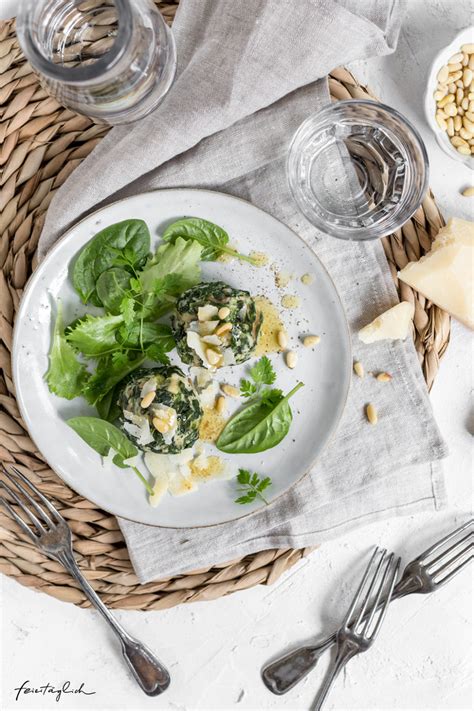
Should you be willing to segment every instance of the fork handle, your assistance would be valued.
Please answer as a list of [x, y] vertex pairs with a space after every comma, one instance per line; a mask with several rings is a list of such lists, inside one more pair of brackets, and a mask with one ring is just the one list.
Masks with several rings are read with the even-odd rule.
[[262, 679], [269, 690], [278, 695], [282, 695], [286, 693], [307, 675], [316, 665], [321, 655], [336, 642], [336, 633], [322, 642], [318, 645], [301, 647], [296, 649], [263, 668], [261, 675]]
[[[337, 632], [316, 645], [300, 647], [264, 667], [261, 673], [262, 679], [267, 688], [276, 695], [283, 695], [289, 691], [305, 677], [315, 666], [323, 653], [336, 643]], [[418, 592], [419, 588], [412, 579], [402, 580], [395, 588], [391, 598], [391, 602], [414, 592]], [[381, 608], [383, 604], [382, 599], [377, 608]], [[367, 615], [362, 619], [367, 619]]]
[[133, 675], [144, 692], [150, 696], [157, 696], [167, 689], [170, 683], [170, 676], [167, 670], [147, 647], [129, 635], [107, 608], [78, 568], [77, 564], [73, 557], [68, 555], [61, 560], [65, 566], [78, 582], [89, 600], [109, 624], [121, 643], [123, 656]]
[[326, 677], [319, 691], [312, 707], [311, 706], [311, 711], [320, 711], [324, 703], [335, 680], [348, 661], [360, 651], [359, 647], [354, 645], [347, 641], [345, 642], [339, 643], [337, 653], [332, 663], [331, 664]]

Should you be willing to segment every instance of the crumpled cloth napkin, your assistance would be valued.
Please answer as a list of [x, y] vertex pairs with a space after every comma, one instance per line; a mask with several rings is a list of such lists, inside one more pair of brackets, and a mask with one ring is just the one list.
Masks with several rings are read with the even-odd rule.
[[335, 67], [357, 59], [394, 51], [404, 10], [404, 0], [278, 0], [182, 0], [173, 26], [178, 50], [178, 74], [171, 91], [155, 112], [135, 125], [113, 128], [53, 198], [39, 244], [40, 259], [68, 225], [99, 205], [153, 188], [193, 186], [215, 189], [245, 198], [276, 216], [300, 234], [315, 251], [332, 276], [344, 305], [353, 336], [354, 351], [368, 370], [387, 370], [394, 375], [389, 387], [380, 388], [376, 404], [381, 415], [376, 429], [366, 423], [363, 411], [364, 397], [360, 382], [354, 382], [338, 432], [313, 471], [276, 502], [246, 519], [202, 529], [165, 529], [119, 520], [135, 570], [141, 582], [202, 568], [263, 549], [311, 546], [369, 521], [443, 507], [446, 497], [440, 460], [447, 452], [435, 422], [412, 340], [363, 345], [357, 339], [357, 329], [398, 301], [381, 243], [346, 243], [321, 234], [299, 213], [287, 187], [285, 161], [289, 141], [300, 123], [328, 100], [326, 74]]

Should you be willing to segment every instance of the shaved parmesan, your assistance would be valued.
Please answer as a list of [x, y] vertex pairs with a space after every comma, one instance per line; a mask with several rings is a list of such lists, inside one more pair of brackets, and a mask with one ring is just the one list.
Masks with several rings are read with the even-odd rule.
[[377, 341], [389, 339], [394, 340], [406, 338], [409, 332], [414, 314], [414, 308], [413, 304], [403, 301], [383, 313], [370, 323], [359, 331], [359, 337], [361, 341], [367, 344]]
[[156, 387], [157, 387], [155, 378], [152, 378], [147, 381], [144, 384], [141, 390], [141, 395], [140, 393], [142, 400], [148, 393], [156, 391]]
[[125, 431], [137, 439], [139, 445], [146, 445], [153, 441], [154, 439], [151, 433], [148, 418], [143, 416], [137, 415], [129, 411], [125, 410], [123, 412], [125, 419], [130, 421], [124, 423], [123, 428], [124, 426]]
[[212, 345], [219, 346], [221, 345], [221, 339], [216, 335], [207, 335], [209, 336], [204, 336], [201, 338], [202, 342]]
[[187, 330], [187, 344], [190, 348], [196, 352], [198, 356], [201, 360], [206, 368], [208, 368], [212, 372], [216, 371], [216, 367], [209, 362], [206, 355], [206, 349], [199, 334], [193, 331]]
[[153, 493], [149, 497], [149, 502], [152, 507], [157, 507], [166, 492], [167, 492], [169, 483], [169, 479], [167, 474], [161, 474], [155, 478], [155, 483], [153, 487]]
[[200, 322], [209, 321], [218, 314], [218, 307], [213, 305], [208, 304], [198, 308], [198, 319]]

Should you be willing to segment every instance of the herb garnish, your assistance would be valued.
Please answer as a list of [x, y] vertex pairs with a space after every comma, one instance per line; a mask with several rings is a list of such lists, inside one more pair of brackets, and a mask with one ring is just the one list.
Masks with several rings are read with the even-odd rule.
[[184, 218], [173, 223], [167, 227], [163, 234], [163, 240], [169, 242], [173, 242], [180, 237], [186, 240], [194, 240], [202, 246], [203, 250], [201, 258], [204, 261], [215, 261], [224, 254], [228, 255], [251, 264], [257, 267], [258, 262], [250, 256], [239, 253], [228, 245], [229, 237], [227, 233], [224, 229], [213, 223], [203, 219], [194, 217]]
[[237, 412], [227, 423], [218, 438], [216, 444], [217, 448], [227, 453], [258, 453], [274, 447], [287, 435], [292, 421], [292, 413], [288, 401], [304, 384], [299, 382], [285, 397], [280, 389], [265, 387], [273, 384], [276, 378], [276, 374], [268, 357], [264, 356], [249, 370], [251, 380], [241, 379], [241, 392], [242, 396], [250, 399], [249, 403]]
[[269, 503], [261, 493], [272, 484], [271, 477], [266, 477], [261, 480], [257, 473], [250, 474], [250, 471], [243, 469], [239, 469], [237, 480], [240, 485], [238, 492], [245, 494], [235, 500], [235, 503], [242, 504], [252, 503], [257, 497], [267, 505]]

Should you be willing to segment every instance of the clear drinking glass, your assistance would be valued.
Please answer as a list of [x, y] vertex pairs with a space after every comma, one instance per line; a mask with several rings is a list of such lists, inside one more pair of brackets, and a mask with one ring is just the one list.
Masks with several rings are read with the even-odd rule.
[[374, 239], [390, 234], [402, 226], [412, 215], [421, 203], [428, 184], [428, 157], [422, 140], [415, 128], [399, 112], [382, 104], [366, 100], [336, 102], [326, 107], [303, 122], [294, 136], [290, 146], [287, 164], [288, 179], [293, 196], [301, 210], [311, 223], [327, 234], [343, 239], [362, 240]]
[[27, 58], [40, 77], [41, 83], [62, 104], [76, 111], [111, 124], [127, 123], [143, 117], [153, 110], [163, 98], [173, 82], [176, 66], [176, 50], [172, 34], [152, 0], [22, 0], [16, 26], [20, 44]]

